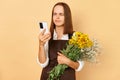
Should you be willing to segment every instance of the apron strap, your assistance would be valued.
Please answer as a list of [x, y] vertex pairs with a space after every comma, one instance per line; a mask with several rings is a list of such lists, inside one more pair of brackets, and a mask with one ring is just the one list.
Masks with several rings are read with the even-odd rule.
[[69, 39], [71, 39], [74, 32], [72, 34], [68, 34]]

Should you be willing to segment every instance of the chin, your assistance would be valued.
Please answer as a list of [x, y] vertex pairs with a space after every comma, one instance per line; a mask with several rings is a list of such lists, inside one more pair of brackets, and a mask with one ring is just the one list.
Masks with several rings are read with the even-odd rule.
[[57, 26], [63, 26], [63, 24], [54, 24]]
[[64, 25], [55, 25], [58, 27], [62, 27]]

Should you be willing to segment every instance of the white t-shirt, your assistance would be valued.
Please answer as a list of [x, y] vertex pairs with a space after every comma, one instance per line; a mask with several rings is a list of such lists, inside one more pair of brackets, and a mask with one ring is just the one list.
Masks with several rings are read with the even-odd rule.
[[[40, 63], [38, 59], [37, 57], [37, 62], [42, 66], [40, 67], [44, 67], [43, 68], [47, 66], [49, 62], [48, 51], [48, 42], [46, 42], [44, 46], [46, 55], [46, 59], [47, 58], [45, 62], [44, 63]], [[80, 71], [83, 67], [84, 66], [84, 62], [82, 61], [78, 61], [79, 65], [79, 66], [76, 70], [76, 71]], [[69, 40], [69, 38], [68, 34], [64, 34], [61, 39], [62, 40]], [[55, 30], [54, 29], [53, 40], [57, 40], [57, 34]]]

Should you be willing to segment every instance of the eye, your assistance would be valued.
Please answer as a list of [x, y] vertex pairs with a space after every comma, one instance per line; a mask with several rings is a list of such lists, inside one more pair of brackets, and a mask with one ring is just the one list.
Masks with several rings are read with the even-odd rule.
[[57, 13], [53, 13], [53, 15], [57, 15]]
[[64, 13], [60, 13], [61, 16], [64, 16]]

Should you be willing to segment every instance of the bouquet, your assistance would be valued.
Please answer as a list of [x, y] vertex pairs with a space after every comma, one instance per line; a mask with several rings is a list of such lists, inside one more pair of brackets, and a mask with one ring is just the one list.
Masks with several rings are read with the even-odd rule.
[[[70, 41], [68, 41], [66, 49], [61, 50], [62, 55], [63, 54], [70, 59], [74, 61], [78, 61], [79, 60], [83, 61], [96, 62], [96, 57], [99, 53], [99, 45], [97, 41], [98, 40], [93, 39], [95, 40], [90, 40], [87, 34], [84, 34], [80, 32], [75, 32], [72, 37], [72, 38], [68, 40]], [[49, 77], [48, 80], [55, 80], [53, 79], [59, 80], [59, 78], [64, 72], [67, 67], [68, 69], [68, 66], [64, 64], [59, 64], [53, 68], [49, 73]]]

